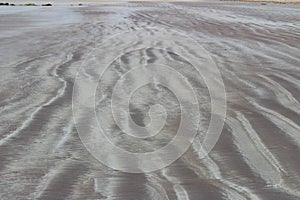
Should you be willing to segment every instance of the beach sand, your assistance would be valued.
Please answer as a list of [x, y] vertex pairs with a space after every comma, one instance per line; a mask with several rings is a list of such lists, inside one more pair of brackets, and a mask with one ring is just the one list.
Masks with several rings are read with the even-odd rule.
[[[249, 199], [274, 199], [295, 200], [300, 198], [300, 117], [300, 57], [300, 6], [295, 4], [269, 4], [238, 2], [192, 2], [188, 3], [123, 2], [76, 5], [72, 6], [60, 4], [52, 7], [0, 7], [0, 114], [0, 199], [123, 199], [190, 199], [194, 200]], [[104, 67], [92, 61], [106, 58], [98, 52], [105, 52], [111, 57], [117, 50], [125, 53], [109, 65], [105, 81], [95, 93], [97, 102], [97, 115], [110, 135], [113, 143], [129, 151], [152, 151], [169, 142], [180, 122], [180, 114], [177, 101], [168, 90], [161, 88], [153, 79], [153, 84], [137, 91], [133, 96], [131, 108], [132, 119], [138, 124], [145, 125], [149, 122], [149, 104], [159, 103], [166, 106], [169, 113], [162, 135], [149, 140], [128, 138], [120, 131], [111, 117], [109, 98], [116, 79], [135, 66], [169, 62], [171, 67], [180, 71], [195, 89], [201, 112], [200, 130], [206, 130], [210, 119], [210, 98], [208, 89], [200, 75], [191, 70], [193, 66], [176, 53], [176, 49], [183, 49], [191, 55], [197, 55], [202, 52], [194, 52], [191, 45], [183, 44], [189, 38], [194, 38], [195, 44], [203, 46], [220, 70], [226, 90], [227, 100], [227, 113], [223, 130], [218, 142], [206, 158], [199, 158], [201, 138], [197, 137], [192, 145], [184, 155], [166, 168], [149, 173], [130, 174], [109, 168], [94, 158], [86, 149], [81, 141], [73, 119], [72, 102], [73, 87], [77, 72], [82, 66], [89, 82], [96, 82], [95, 71]], [[161, 39], [162, 33], [169, 34], [172, 46]], [[167, 78], [182, 92], [180, 80]], [[201, 65], [204, 74], [210, 73], [212, 65]], [[125, 165], [129, 160], [111, 160], [114, 165]], [[87, 127], [92, 124], [83, 113], [81, 118]], [[125, 40], [138, 31], [143, 31], [132, 41]], [[132, 84], [139, 81], [143, 74], [131, 77]], [[177, 33], [183, 33], [182, 40], [172, 41]], [[145, 48], [129, 51], [145, 43]], [[204, 56], [199, 55], [199, 64], [203, 61]], [[123, 33], [124, 37], [111, 37]], [[111, 41], [105, 45], [100, 45], [105, 41]], [[154, 36], [149, 41], [146, 36]], [[113, 156], [108, 151], [107, 158]]]

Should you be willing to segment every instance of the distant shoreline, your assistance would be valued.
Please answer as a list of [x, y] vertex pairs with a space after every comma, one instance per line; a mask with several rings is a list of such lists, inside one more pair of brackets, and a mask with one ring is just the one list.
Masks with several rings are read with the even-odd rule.
[[220, 1], [225, 1], [240, 2], [249, 2], [264, 3], [271, 3], [286, 4], [299, 4], [300, 2], [300, 0], [222, 0]]
[[[34, 6], [40, 6], [48, 4], [48, 6], [58, 4], [78, 4], [82, 5], [92, 3], [109, 3], [128, 2], [156, 2], [158, 1], [144, 0], [118, 0], [114, 1], [104, 0], [62, 0], [64, 1], [43, 0], [39, 1], [35, 0], [29, 1], [31, 0], [22, 0], [2, 1], [0, 0], [0, 7], [9, 6], [28, 6], [30, 4], [37, 4]], [[183, 2], [187, 3], [192, 2], [208, 2], [212, 3], [223, 2], [244, 2], [263, 3], [267, 3], [288, 4], [299, 4], [300, 0], [215, 0], [211, 1], [207, 0], [199, 0], [201, 1], [193, 0], [172, 0], [168, 1], [160, 1], [163, 2], [167, 2], [172, 3], [179, 2]], [[7, 3], [10, 5], [3, 5], [3, 3]]]

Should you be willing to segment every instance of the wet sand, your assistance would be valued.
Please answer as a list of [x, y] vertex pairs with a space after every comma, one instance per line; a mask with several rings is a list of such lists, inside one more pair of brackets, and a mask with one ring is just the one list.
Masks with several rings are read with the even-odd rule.
[[[157, 3], [126, 2], [122, 3], [103, 3], [90, 6], [56, 6], [49, 8], [23, 8], [19, 10], [0, 8], [0, 64], [1, 68], [0, 109], [0, 199], [167, 199], [217, 200], [222, 199], [274, 199], [295, 200], [300, 198], [300, 72], [299, 68], [300, 60], [300, 6], [288, 4], [281, 5], [273, 4], [223, 2], [209, 3]], [[86, 59], [102, 57], [91, 51], [99, 44], [113, 35], [127, 31], [145, 30], [145, 34], [156, 35], [151, 26], [168, 32], [177, 31], [195, 39], [205, 48], [219, 68], [224, 82], [227, 96], [227, 115], [222, 133], [216, 145], [206, 158], [199, 159], [199, 147], [200, 139], [196, 138], [194, 143], [184, 155], [168, 167], [151, 173], [135, 174], [121, 172], [107, 167], [95, 159], [83, 146], [74, 123], [72, 109], [72, 97], [75, 75]], [[180, 115], [176, 99], [166, 90], [161, 88], [155, 83], [133, 97], [131, 115], [137, 124], [146, 125], [149, 120], [146, 103], [154, 103], [159, 102], [167, 107], [171, 116], [163, 130], [164, 135], [153, 140], [129, 140], [120, 132], [106, 110], [108, 104], [106, 93], [96, 92], [99, 101], [97, 113], [100, 119], [105, 120], [105, 127], [113, 133], [113, 142], [123, 148], [132, 151], [151, 151], [166, 144], [176, 132]], [[192, 71], [186, 70], [191, 66], [178, 55], [173, 53], [177, 43], [170, 47], [160, 40], [144, 41], [142, 34], [132, 45], [146, 42], [159, 48], [150, 47], [124, 54], [110, 65], [111, 73], [119, 76], [125, 73], [127, 69], [138, 64], [155, 64], [161, 62], [173, 63], [173, 67], [185, 73], [186, 77], [197, 89], [197, 93], [203, 118], [201, 129], [205, 130], [210, 119], [209, 108], [209, 93], [204, 81]], [[93, 78], [94, 65], [84, 65], [89, 76]], [[111, 46], [123, 46], [127, 41], [112, 40]], [[114, 80], [107, 80], [107, 93], [112, 89]]]

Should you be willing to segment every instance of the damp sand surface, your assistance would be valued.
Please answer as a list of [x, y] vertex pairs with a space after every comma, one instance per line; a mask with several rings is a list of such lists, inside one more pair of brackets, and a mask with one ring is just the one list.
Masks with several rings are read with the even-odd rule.
[[[81, 6], [59, 5], [51, 7], [0, 7], [0, 114], [0, 199], [168, 199], [215, 200], [228, 199], [276, 199], [295, 200], [300, 198], [300, 68], [300, 23], [300, 6], [292, 4], [269, 4], [237, 2], [198, 2], [180, 3], [123, 2], [119, 3], [95, 3]], [[138, 30], [143, 32], [133, 42], [125, 41], [127, 37], [111, 39], [111, 45], [101, 46], [107, 52], [114, 52], [112, 48], [124, 48], [124, 53], [109, 66], [109, 74], [106, 78], [105, 90], [96, 92], [97, 113], [109, 133], [113, 134], [112, 142], [127, 150], [141, 152], [152, 151], [168, 143], [176, 131], [180, 122], [180, 114], [176, 98], [154, 80], [152, 84], [140, 89], [133, 97], [130, 107], [131, 117], [138, 125], [145, 126], [150, 120], [148, 114], [149, 104], [159, 103], [166, 106], [169, 113], [167, 123], [162, 132], [162, 136], [158, 136], [151, 140], [130, 140], [120, 131], [111, 117], [109, 106], [109, 95], [117, 79], [128, 70], [138, 65], [165, 63], [171, 63], [173, 68], [181, 71], [196, 90], [202, 115], [201, 130], [206, 130], [210, 117], [210, 103], [209, 92], [202, 78], [192, 70], [192, 66], [176, 53], [176, 48], [182, 48], [194, 55], [190, 47], [175, 41], [171, 47], [165, 44], [156, 30], [162, 30], [171, 36], [177, 32], [192, 38], [205, 48], [221, 72], [227, 95], [227, 115], [222, 133], [216, 145], [206, 158], [199, 159], [199, 146], [202, 137], [197, 137], [193, 144], [183, 156], [166, 168], [151, 173], [131, 174], [113, 170], [94, 159], [81, 142], [72, 115], [72, 96], [75, 77], [79, 67], [85, 67], [90, 81], [99, 80], [93, 75], [98, 66], [82, 64], [88, 60], [101, 58], [94, 49], [114, 35], [125, 33], [132, 34]], [[149, 44], [146, 48], [128, 52], [131, 47], [142, 43]], [[144, 36], [158, 34], [154, 41], [146, 41]], [[209, 72], [211, 66], [203, 66], [203, 73]], [[172, 83], [180, 88], [180, 82], [174, 79]], [[112, 160], [120, 165], [127, 160]], [[132, 83], [141, 77], [132, 76]]]

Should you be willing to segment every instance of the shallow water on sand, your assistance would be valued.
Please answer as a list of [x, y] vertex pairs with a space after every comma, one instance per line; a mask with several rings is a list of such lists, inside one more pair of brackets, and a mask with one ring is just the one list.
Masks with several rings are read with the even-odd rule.
[[[0, 114], [0, 199], [190, 199], [194, 200], [245, 199], [286, 199], [295, 200], [300, 198], [300, 134], [300, 73], [299, 69], [300, 42], [299, 5], [266, 5], [228, 2], [208, 3], [106, 3], [89, 6], [56, 6], [49, 8], [1, 8], [0, 21]], [[185, 154], [168, 167], [149, 173], [130, 174], [111, 169], [94, 158], [86, 149], [81, 141], [73, 119], [72, 98], [76, 74], [81, 66], [89, 84], [98, 82], [97, 70], [104, 68], [101, 64], [105, 58], [100, 52], [112, 56], [119, 51], [123, 53], [108, 65], [104, 81], [95, 91], [96, 113], [113, 144], [129, 151], [138, 152], [149, 152], [166, 145], [174, 136], [180, 122], [180, 109], [178, 101], [172, 92], [158, 84], [158, 79], [152, 78], [152, 83], [140, 88], [133, 93], [129, 108], [131, 118], [142, 127], [150, 123], [149, 106], [159, 103], [164, 106], [168, 114], [165, 125], [159, 134], [150, 139], [133, 138], [125, 135], [116, 124], [109, 109], [112, 90], [118, 79], [136, 66], [144, 66], [145, 74], [140, 71], [129, 79], [128, 87], [140, 82], [147, 74], [147, 67], [157, 64], [167, 64], [182, 74], [195, 90], [201, 115], [199, 135]], [[184, 33], [187, 38], [191, 37], [204, 47], [218, 67], [222, 76], [227, 96], [227, 114], [224, 127], [217, 143], [207, 157], [201, 159], [200, 150], [202, 139], [201, 133], [206, 131], [210, 120], [210, 94], [203, 78], [196, 73], [191, 63], [187, 62], [182, 55], [176, 54], [180, 48], [198, 58], [200, 63], [205, 63], [205, 56], [183, 42], [189, 40], [173, 41], [177, 33]], [[79, 110], [81, 124], [92, 133], [95, 122], [90, 121], [88, 108]], [[167, 77], [165, 82], [173, 85], [184, 96], [185, 88], [178, 79]], [[117, 159], [106, 152], [109, 163], [116, 165], [125, 165], [132, 160]], [[204, 72], [211, 72], [211, 65], [201, 65]], [[129, 118], [122, 118], [121, 125], [127, 127]], [[170, 41], [166, 42], [164, 35], [170, 35]], [[164, 115], [160, 110], [152, 110], [159, 115]], [[190, 96], [186, 96], [185, 102], [192, 101]], [[125, 37], [111, 37], [123, 33]], [[170, 159], [167, 155], [161, 159]]]

